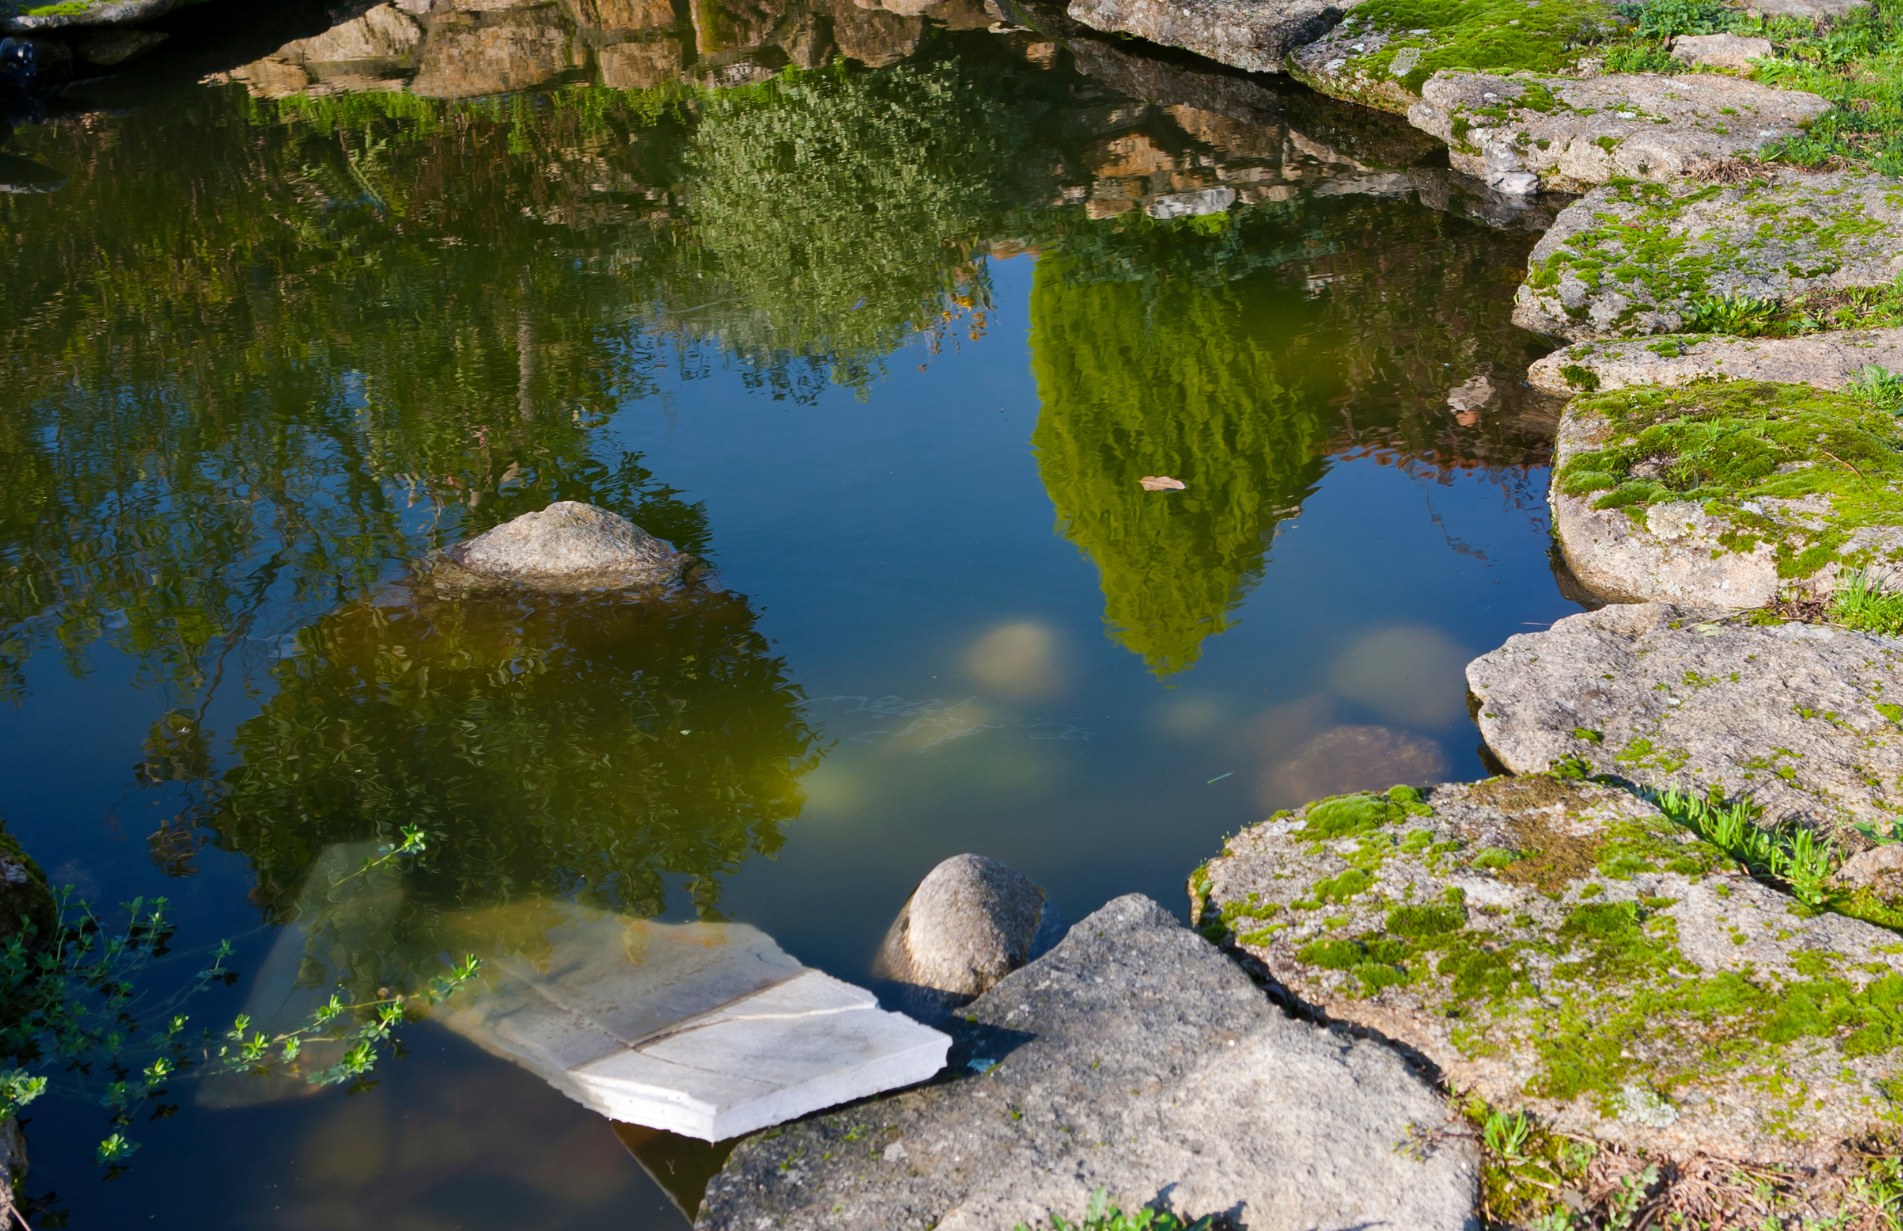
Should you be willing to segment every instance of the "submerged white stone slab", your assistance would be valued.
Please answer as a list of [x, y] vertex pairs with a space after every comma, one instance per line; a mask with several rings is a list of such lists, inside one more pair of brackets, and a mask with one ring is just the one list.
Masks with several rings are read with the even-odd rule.
[[763, 1128], [810, 1112], [926, 1079], [942, 1068], [950, 1040], [940, 1032], [879, 1008], [871, 993], [800, 965], [761, 931], [739, 924], [659, 924], [569, 910], [569, 922], [547, 933], [548, 947], [535, 958], [491, 962], [479, 984], [436, 1012], [445, 1024], [489, 1051], [529, 1068], [586, 1106], [614, 1119], [715, 1141]]

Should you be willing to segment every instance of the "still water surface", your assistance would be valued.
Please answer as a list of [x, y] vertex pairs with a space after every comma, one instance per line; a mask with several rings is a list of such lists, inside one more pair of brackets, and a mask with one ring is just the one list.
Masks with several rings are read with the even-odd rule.
[[[99, 903], [168, 894], [181, 931], [155, 982], [183, 980], [220, 936], [255, 973], [323, 850], [425, 828], [431, 851], [403, 871], [400, 911], [310, 954], [306, 977], [362, 993], [428, 978], [449, 948], [519, 944], [469, 921], [555, 896], [642, 916], [751, 922], [807, 963], [862, 983], [881, 933], [919, 876], [947, 855], [977, 850], [1023, 869], [1073, 919], [1128, 891], [1184, 911], [1183, 879], [1237, 827], [1327, 792], [1483, 774], [1460, 673], [1467, 658], [1573, 610], [1551, 574], [1543, 497], [1549, 420], [1519, 384], [1538, 343], [1507, 322], [1531, 232], [1482, 226], [1391, 165], [1424, 156], [1404, 130], [1254, 83], [972, 20], [903, 18], [875, 49], [845, 10], [810, 25], [839, 49], [732, 33], [722, 53], [696, 5], [703, 77], [739, 87], [609, 89], [607, 66], [467, 85], [480, 100], [422, 98], [428, 60], [334, 72], [288, 53], [202, 83], [120, 90], [112, 106], [22, 124], [6, 150], [67, 177], [58, 193], [0, 197], [0, 282], [10, 377], [1, 396], [0, 815], [54, 878]], [[604, 1122], [530, 1076], [425, 1023], [372, 1089], [211, 1109], [184, 1084], [126, 1173], [102, 1183], [91, 1149], [108, 1128], [94, 1089], [66, 1074], [30, 1114], [31, 1192], [80, 1226], [489, 1228], [680, 1227], [682, 1218]], [[594, 600], [434, 603], [405, 584], [410, 560], [557, 498], [596, 502], [707, 558], [724, 588], [672, 607]], [[248, 994], [245, 980], [193, 1002], [194, 1023], [227, 1023]], [[1183, 479], [1184, 493], [1144, 493], [1149, 474]]]

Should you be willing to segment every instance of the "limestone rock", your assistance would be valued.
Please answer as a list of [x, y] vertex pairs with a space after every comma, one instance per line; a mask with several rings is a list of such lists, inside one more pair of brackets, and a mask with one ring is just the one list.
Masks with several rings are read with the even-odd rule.
[[1735, 608], [1763, 606], [1789, 586], [1824, 595], [1861, 570], [1903, 565], [1903, 456], [1897, 451], [1894, 419], [1860, 398], [1798, 384], [1722, 381], [1667, 388], [1641, 385], [1574, 398], [1558, 426], [1550, 497], [1555, 536], [1575, 577], [1598, 596], [1617, 603], [1659, 599]]
[[1422, 85], [1421, 100], [1407, 111], [1409, 122], [1448, 143], [1451, 165], [1504, 190], [1530, 192], [1542, 189], [1580, 190], [1619, 179], [1675, 183], [1731, 159], [1747, 158], [1768, 142], [1792, 136], [1831, 108], [1823, 97], [1719, 75], [1658, 76], [1649, 74], [1621, 74], [1582, 79], [1440, 71]]
[[24, 927], [31, 927], [41, 942], [52, 938], [57, 924], [57, 907], [44, 873], [13, 837], [0, 824], [0, 942], [13, 937]]
[[0, 1226], [16, 1222], [22, 1226], [28, 1225], [15, 1206], [20, 1195], [19, 1188], [28, 1172], [28, 1161], [23, 1133], [17, 1119], [10, 1116], [0, 1123]]
[[381, 4], [350, 21], [342, 23], [320, 35], [287, 43], [275, 53], [274, 58], [293, 64], [332, 63], [366, 60], [401, 60], [413, 54], [422, 40], [422, 30], [415, 20], [391, 4]]
[[1466, 668], [1482, 737], [1502, 764], [1517, 773], [1536, 773], [1569, 756], [1642, 785], [1703, 793], [1715, 787], [1728, 799], [1749, 793], [1771, 823], [1794, 821], [1831, 833], [1860, 820], [1903, 813], [1903, 713], [1884, 699], [1903, 689], [1903, 640], [1805, 624], [1759, 626], [1665, 603], [1614, 606], [1564, 618], [1545, 631], [1517, 635]]
[[1869, 0], [1748, 0], [1745, 6], [1747, 12], [1760, 17], [1795, 17], [1813, 20], [1824, 18], [1840, 18], [1848, 15], [1854, 10], [1867, 7]]
[[664, 39], [654, 41], [622, 43], [600, 48], [597, 53], [600, 84], [611, 89], [649, 89], [680, 78], [685, 63], [682, 48], [678, 40]]
[[1395, 1143], [1449, 1126], [1446, 1103], [1391, 1050], [1289, 1018], [1272, 1004], [1236, 965], [1151, 900], [1131, 894], [1080, 921], [1053, 951], [1003, 980], [951, 1022], [955, 1080], [820, 1116], [740, 1144], [708, 1190], [697, 1225], [702, 1231], [936, 1226], [941, 1231], [995, 1231], [1059, 1216], [1078, 1220], [1097, 1187], [1127, 1210], [1153, 1203], [1189, 1215], [1225, 1212], [1254, 1231], [1366, 1226], [1455, 1231], [1472, 1225], [1477, 1165], [1472, 1137], [1450, 1132], [1420, 1158], [1396, 1151]]
[[941, 862], [924, 878], [900, 910], [883, 943], [873, 971], [879, 977], [908, 986], [913, 1014], [937, 1021], [953, 1008], [988, 990], [1001, 979], [1049, 949], [1064, 935], [1060, 915], [1041, 889], [1008, 865], [980, 856], [966, 853]]
[[1853, 170], [1812, 176], [1787, 170], [1733, 186], [1622, 184], [1595, 189], [1565, 209], [1531, 254], [1527, 279], [1517, 291], [1514, 322], [1524, 328], [1573, 340], [1683, 331], [1698, 304], [1723, 297], [1776, 298], [1835, 288], [1883, 286], [1903, 273], [1903, 194], [1897, 181]]
[[1326, 0], [1158, 0], [1070, 0], [1068, 17], [1101, 32], [1131, 34], [1157, 44], [1182, 48], [1222, 64], [1252, 72], [1282, 72], [1289, 52], [1323, 34], [1340, 20], [1342, 10]]
[[1345, 22], [1293, 51], [1288, 58], [1286, 70], [1300, 82], [1330, 97], [1403, 116], [1421, 97], [1405, 83], [1405, 78], [1418, 64], [1421, 53], [1404, 48], [1382, 62], [1378, 56], [1394, 40], [1388, 33]]
[[1833, 881], [1842, 887], [1854, 890], [1869, 889], [1880, 899], [1893, 903], [1903, 899], [1903, 843], [1888, 842], [1852, 855], [1834, 874]]
[[1199, 920], [1257, 959], [1293, 997], [1425, 1054], [1453, 1089], [1472, 1090], [1497, 1108], [1530, 1110], [1553, 1129], [1679, 1159], [1705, 1153], [1764, 1164], [1817, 1165], [1894, 1116], [1893, 1084], [1903, 1073], [1893, 996], [1903, 985], [1903, 959], [1895, 933], [1845, 916], [1807, 913], [1629, 793], [1593, 784], [1538, 776], [1324, 800], [1245, 830], [1191, 880]]
[[443, 551], [435, 564], [437, 573], [446, 573], [451, 584], [489, 580], [557, 592], [663, 586], [679, 579], [692, 559], [619, 515], [578, 502], [559, 501], [538, 512], [523, 515]]
[[436, 1015], [452, 1029], [494, 1053], [526, 1066], [566, 1094], [608, 1117], [711, 1141], [728, 1139], [827, 1107], [927, 1079], [942, 1068], [950, 1039], [901, 1015], [880, 1010], [873, 994], [801, 965], [761, 932], [741, 924], [660, 924], [562, 908], [572, 917], [536, 958], [492, 961], [474, 990], [461, 992]]
[[551, 81], [576, 65], [570, 30], [553, 8], [489, 13], [453, 13], [433, 15], [420, 55], [420, 66], [410, 89], [419, 96], [441, 98], [477, 97], [523, 90]]
[[1903, 375], [1903, 328], [1863, 331], [1838, 331], [1781, 339], [1751, 339], [1722, 335], [1673, 336], [1645, 341], [1600, 341], [1564, 348], [1534, 362], [1527, 373], [1528, 384], [1545, 391], [1562, 394], [1646, 385], [1671, 387], [1716, 377], [1806, 385], [1826, 389], [1840, 389], [1860, 378], [1865, 368], [1873, 364]]
[[1681, 35], [1672, 40], [1671, 54], [1674, 59], [1696, 66], [1729, 69], [1741, 72], [1749, 71], [1758, 60], [1772, 58], [1773, 48], [1770, 39], [1759, 37], [1748, 37], [1726, 32], [1706, 35]]

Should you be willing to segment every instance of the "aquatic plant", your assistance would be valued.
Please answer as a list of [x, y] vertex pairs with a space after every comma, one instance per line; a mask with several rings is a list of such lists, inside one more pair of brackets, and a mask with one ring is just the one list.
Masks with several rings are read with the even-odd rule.
[[[96, 1161], [114, 1170], [123, 1168], [140, 1144], [125, 1134], [137, 1114], [151, 1105], [154, 1119], [170, 1113], [161, 1101], [181, 1079], [225, 1073], [255, 1075], [288, 1070], [317, 1085], [363, 1083], [405, 1019], [448, 997], [474, 977], [481, 963], [473, 954], [426, 980], [415, 995], [386, 994], [350, 1003], [335, 994], [308, 1019], [267, 1035], [241, 1014], [226, 1031], [187, 1033], [190, 1018], [179, 1009], [215, 984], [232, 985], [239, 976], [224, 964], [233, 951], [226, 940], [207, 950], [209, 961], [181, 985], [161, 995], [146, 990], [154, 963], [168, 956], [175, 931], [165, 898], [124, 903], [125, 925], [112, 930], [68, 887], [58, 891], [53, 926], [45, 933], [28, 917], [0, 949], [0, 1065], [0, 1120], [16, 1114], [47, 1091], [50, 1079], [31, 1070], [58, 1068], [62, 1085], [71, 1080], [108, 1109], [112, 1131], [97, 1146]], [[413, 826], [404, 829], [401, 843], [383, 847], [344, 879], [363, 877], [424, 852], [428, 839]], [[330, 1041], [339, 1058], [322, 1068], [304, 1071], [298, 1062], [308, 1043]]]

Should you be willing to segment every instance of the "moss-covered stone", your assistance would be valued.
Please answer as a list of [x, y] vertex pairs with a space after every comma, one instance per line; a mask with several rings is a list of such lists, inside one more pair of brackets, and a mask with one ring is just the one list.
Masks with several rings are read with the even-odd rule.
[[1531, 5], [1522, 0], [1373, 0], [1358, 6], [1328, 35], [1295, 51], [1289, 58], [1290, 74], [1320, 92], [1389, 111], [1404, 112], [1420, 99], [1421, 86], [1440, 69], [1464, 69], [1559, 73], [1574, 69], [1591, 45], [1617, 31], [1622, 20], [1612, 6], [1588, 0], [1549, 0]]
[[1645, 386], [1602, 391], [1576, 398], [1563, 415], [1552, 494], [1556, 535], [1576, 576], [1595, 593], [1623, 602], [1660, 598], [1701, 605], [1760, 606], [1793, 581], [1821, 591], [1834, 588], [1842, 571], [1903, 562], [1903, 436], [1894, 417], [1854, 391], [1827, 391], [1804, 385], [1715, 379], [1677, 387]]
[[[1336, 1018], [1369, 1027], [1428, 1056], [1452, 1088], [1469, 1091], [1496, 1107], [1531, 1110], [1550, 1129], [1677, 1158], [1706, 1152], [1765, 1164], [1826, 1163], [1848, 1142], [1903, 1120], [1896, 1098], [1903, 1069], [1903, 936], [1855, 919], [1813, 911], [1745, 874], [1724, 855], [1631, 794], [1586, 782], [1541, 776], [1430, 788], [1416, 812], [1368, 795], [1324, 801], [1242, 832], [1199, 875], [1192, 911], [1205, 924], [1246, 901], [1252, 923], [1227, 938], [1254, 957], [1293, 995]], [[1351, 811], [1391, 816], [1383, 826], [1342, 830], [1314, 820]], [[1352, 870], [1363, 887], [1322, 911], [1298, 909], [1329, 884], [1339, 894]]]
[[1747, 182], [1657, 184], [1615, 180], [1567, 207], [1531, 255], [1527, 279], [1518, 292], [1514, 321], [1528, 329], [1573, 339], [1679, 332], [1706, 316], [1712, 303], [1776, 301], [1816, 291], [1889, 285], [1903, 272], [1903, 182], [1852, 170], [1819, 176], [1777, 170]]

